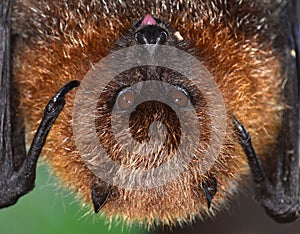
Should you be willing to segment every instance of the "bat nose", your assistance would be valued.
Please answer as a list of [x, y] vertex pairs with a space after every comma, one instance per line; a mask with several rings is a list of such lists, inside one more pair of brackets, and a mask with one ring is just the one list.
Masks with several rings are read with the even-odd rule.
[[135, 37], [138, 43], [143, 44], [164, 44], [166, 43], [168, 38], [168, 34], [167, 31], [160, 27], [153, 25], [146, 25], [138, 31], [136, 32]]

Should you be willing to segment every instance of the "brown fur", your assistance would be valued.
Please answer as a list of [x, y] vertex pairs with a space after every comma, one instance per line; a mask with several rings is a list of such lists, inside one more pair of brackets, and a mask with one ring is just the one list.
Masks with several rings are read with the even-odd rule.
[[[198, 52], [199, 57], [213, 75], [223, 95], [228, 113], [232, 112], [248, 129], [252, 136], [254, 146], [259, 155], [269, 157], [276, 144], [276, 139], [281, 120], [281, 89], [284, 78], [282, 74], [277, 52], [272, 44], [273, 33], [264, 30], [264, 25], [270, 25], [261, 1], [190, 0], [177, 2], [169, 0], [159, 3], [152, 1], [127, 1], [122, 4], [116, 1], [46, 1], [27, 0], [17, 2], [15, 8], [14, 32], [21, 34], [22, 39], [15, 56], [14, 76], [20, 87], [22, 107], [27, 117], [27, 131], [30, 139], [41, 118], [44, 107], [57, 90], [67, 82], [76, 79], [81, 80], [92, 65], [107, 55], [119, 37], [135, 22], [149, 13], [169, 23], [174, 29], [179, 31], [185, 40], [190, 40]], [[207, 214], [212, 215], [226, 206], [232, 194], [236, 192], [242, 177], [249, 174], [246, 158], [238, 143], [228, 118], [228, 129], [224, 146], [218, 160], [209, 173], [215, 176], [218, 182], [218, 191], [213, 201], [211, 210], [208, 211], [204, 194], [198, 187], [198, 183], [206, 178], [197, 176], [198, 166], [196, 162], [189, 168], [191, 173], [161, 188], [142, 191], [130, 191], [120, 190], [117, 198], [109, 200], [102, 210], [109, 216], [119, 216], [128, 221], [136, 220], [149, 225], [162, 222], [170, 225], [177, 222], [192, 221], [195, 216], [203, 217]], [[67, 96], [65, 107], [50, 133], [43, 151], [43, 158], [48, 162], [64, 184], [78, 193], [84, 203], [91, 204], [90, 190], [95, 177], [82, 161], [76, 150], [72, 136], [71, 116], [74, 92]]]

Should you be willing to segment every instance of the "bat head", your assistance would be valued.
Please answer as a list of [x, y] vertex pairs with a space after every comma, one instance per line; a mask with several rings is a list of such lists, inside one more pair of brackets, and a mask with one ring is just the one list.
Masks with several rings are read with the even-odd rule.
[[[130, 187], [136, 182], [136, 174], [148, 170], [153, 170], [167, 163], [172, 159], [174, 163], [164, 167], [165, 172], [160, 171], [156, 174], [172, 176], [171, 170], [181, 171], [182, 167], [188, 170], [193, 168], [187, 162], [193, 160], [201, 161], [208, 147], [211, 128], [211, 119], [208, 112], [208, 105], [202, 93], [185, 75], [166, 67], [150, 65], [134, 66], [120, 73], [106, 85], [97, 102], [96, 120], [95, 120], [99, 143], [111, 159], [119, 163], [121, 167], [133, 169], [123, 180], [130, 181]], [[174, 35], [174, 30], [161, 21], [148, 14], [134, 25], [124, 37], [120, 39], [117, 45], [123, 48], [138, 45], [152, 46], [155, 50], [161, 50], [160, 45], [175, 45], [179, 48], [184, 48], [180, 45], [181, 41]], [[154, 184], [153, 175], [146, 174], [151, 178], [143, 181], [143, 187], [155, 187], [161, 185], [158, 180]], [[131, 58], [138, 56], [134, 50], [124, 56], [125, 61], [127, 56]], [[145, 48], [145, 54], [140, 56], [143, 58], [148, 56], [149, 47]], [[194, 173], [200, 175], [201, 171], [198, 166]], [[172, 57], [180, 57], [176, 52], [172, 52]], [[150, 58], [156, 57], [155, 52]], [[166, 55], [164, 59], [170, 59]]]

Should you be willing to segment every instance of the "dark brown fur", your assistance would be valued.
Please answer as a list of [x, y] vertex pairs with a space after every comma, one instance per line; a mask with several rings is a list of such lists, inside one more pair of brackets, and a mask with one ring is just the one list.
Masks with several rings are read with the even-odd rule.
[[[163, 3], [155, 3], [155, 1], [128, 1], [121, 3], [114, 1], [77, 1], [41, 1], [27, 0], [16, 2], [14, 17], [14, 33], [21, 37], [18, 49], [15, 54], [14, 76], [19, 85], [22, 98], [22, 109], [26, 112], [28, 139], [32, 136], [33, 130], [37, 128], [44, 107], [52, 95], [65, 83], [74, 79], [81, 80], [92, 66], [108, 54], [122, 34], [126, 32], [134, 22], [142, 18], [149, 13], [167, 22], [183, 36], [184, 40], [189, 40], [195, 49], [195, 53], [213, 75], [223, 95], [228, 113], [232, 112], [248, 129], [252, 137], [254, 146], [258, 154], [265, 157], [270, 157], [276, 145], [277, 134], [281, 121], [281, 111], [284, 107], [281, 101], [281, 90], [284, 78], [277, 51], [272, 44], [278, 35], [270, 30], [276, 22], [270, 22], [270, 18], [277, 19], [276, 15], [268, 18], [267, 6], [260, 1], [190, 0], [179, 2], [168, 0]], [[218, 160], [208, 173], [218, 180], [218, 191], [209, 210], [203, 192], [198, 187], [198, 183], [206, 179], [197, 175], [198, 166], [197, 162], [190, 166], [190, 174], [161, 188], [142, 191], [130, 191], [120, 190], [117, 198], [109, 200], [102, 210], [109, 216], [120, 216], [125, 220], [130, 222], [134, 220], [150, 225], [162, 222], [170, 225], [177, 222], [192, 221], [195, 216], [215, 215], [217, 211], [225, 207], [232, 194], [236, 192], [243, 176], [249, 174], [246, 158], [238, 143], [228, 118], [228, 129], [224, 146]], [[86, 167], [77, 151], [72, 138], [71, 116], [74, 93], [67, 98], [65, 107], [50, 133], [43, 152], [44, 159], [49, 163], [65, 185], [77, 192], [84, 204], [91, 204], [90, 191], [95, 175]], [[110, 138], [105, 139], [109, 144]], [[269, 29], [265, 29], [266, 24]]]

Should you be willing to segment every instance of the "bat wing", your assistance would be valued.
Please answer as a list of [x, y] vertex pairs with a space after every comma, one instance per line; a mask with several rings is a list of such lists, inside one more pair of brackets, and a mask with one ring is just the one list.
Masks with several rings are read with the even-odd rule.
[[[291, 222], [298, 218], [299, 212], [299, 130], [299, 88], [300, 66], [300, 41], [298, 21], [299, 21], [299, 0], [282, 1], [286, 5], [281, 8], [282, 25], [283, 31], [282, 38], [278, 38], [278, 42], [282, 56], [282, 74], [286, 77], [283, 90], [284, 94], [285, 107], [282, 113], [283, 120], [279, 134], [277, 150], [277, 159], [275, 168], [268, 168], [268, 165], [263, 166], [269, 173], [270, 182], [267, 178], [258, 162], [259, 160], [252, 147], [246, 147], [246, 154], [250, 159], [249, 164], [252, 170], [254, 179], [256, 186], [256, 197], [260, 204], [265, 208], [268, 215], [272, 217], [278, 222]], [[264, 164], [270, 164], [269, 161]]]
[[62, 109], [65, 103], [64, 96], [75, 87], [79, 86], [79, 82], [75, 80], [68, 83], [60, 89], [57, 93], [49, 102], [44, 111], [44, 115], [27, 154], [25, 152], [25, 143], [23, 118], [22, 113], [18, 112], [18, 102], [17, 87], [13, 82], [11, 70], [11, 54], [12, 50], [11, 25], [11, 17], [13, 5], [13, 0], [2, 0], [0, 3], [0, 208], [9, 206], [15, 204], [19, 198], [33, 189], [34, 185], [36, 164], [39, 156], [48, 134], [52, 126]]
[[[279, 27], [284, 30], [278, 36], [276, 45], [280, 52], [282, 65], [282, 75], [286, 78], [283, 87], [283, 91], [285, 107], [282, 113], [282, 123], [278, 138], [278, 142], [275, 148], [277, 151], [272, 160], [265, 160], [263, 168], [259, 158], [252, 145], [250, 135], [243, 125], [235, 118], [233, 119], [239, 133], [239, 140], [247, 157], [250, 168], [252, 172], [256, 190], [256, 198], [260, 204], [264, 207], [269, 216], [278, 222], [291, 222], [297, 219], [299, 215], [299, 73], [299, 54], [299, 43], [298, 8], [298, 0], [292, 0], [290, 1], [282, 1], [280, 14], [282, 25]], [[275, 161], [275, 169], [272, 161]]]
[[[17, 108], [13, 108], [13, 104], [17, 105], [17, 99], [13, 101], [11, 98], [13, 83], [12, 85], [11, 62], [11, 17], [13, 1], [9, 0], [0, 1], [0, 119], [0, 173], [2, 177], [8, 177], [11, 172], [15, 170], [15, 167], [20, 166], [22, 160], [25, 160], [20, 155], [25, 156], [24, 129], [21, 116], [15, 119]], [[13, 155], [19, 155], [15, 159]], [[15, 143], [19, 143], [14, 146]]]
[[[297, 74], [296, 79], [298, 82], [298, 86], [297, 84], [298, 90], [298, 97], [297, 95], [298, 101], [297, 99], [298, 107], [298, 117], [297, 121], [299, 122], [299, 114], [300, 114], [299, 110], [300, 96], [299, 89], [300, 91], [300, 2], [296, 0], [294, 0], [295, 4], [296, 4], [295, 9], [295, 20], [292, 22], [297, 22], [293, 24], [294, 30], [294, 39], [295, 43], [296, 59], [296, 64]], [[297, 144], [299, 145], [300, 144], [299, 139], [298, 140]], [[298, 126], [297, 127], [299, 131], [299, 124], [298, 122]], [[299, 152], [299, 146], [298, 148], [298, 154]]]
[[276, 181], [279, 181], [286, 177], [286, 181], [281, 182], [286, 185], [287, 192], [293, 194], [296, 198], [299, 197], [299, 123], [299, 90], [300, 68], [300, 46], [299, 23], [299, 10], [300, 4], [298, 0], [292, 0], [283, 12], [283, 16], [284, 20], [288, 44], [285, 52], [287, 58], [285, 61], [284, 67], [286, 68], [287, 80], [284, 91], [285, 98], [287, 106], [288, 106], [283, 113], [283, 122], [279, 142], [279, 151], [278, 156], [279, 158], [277, 166], [277, 172], [278, 172]]

